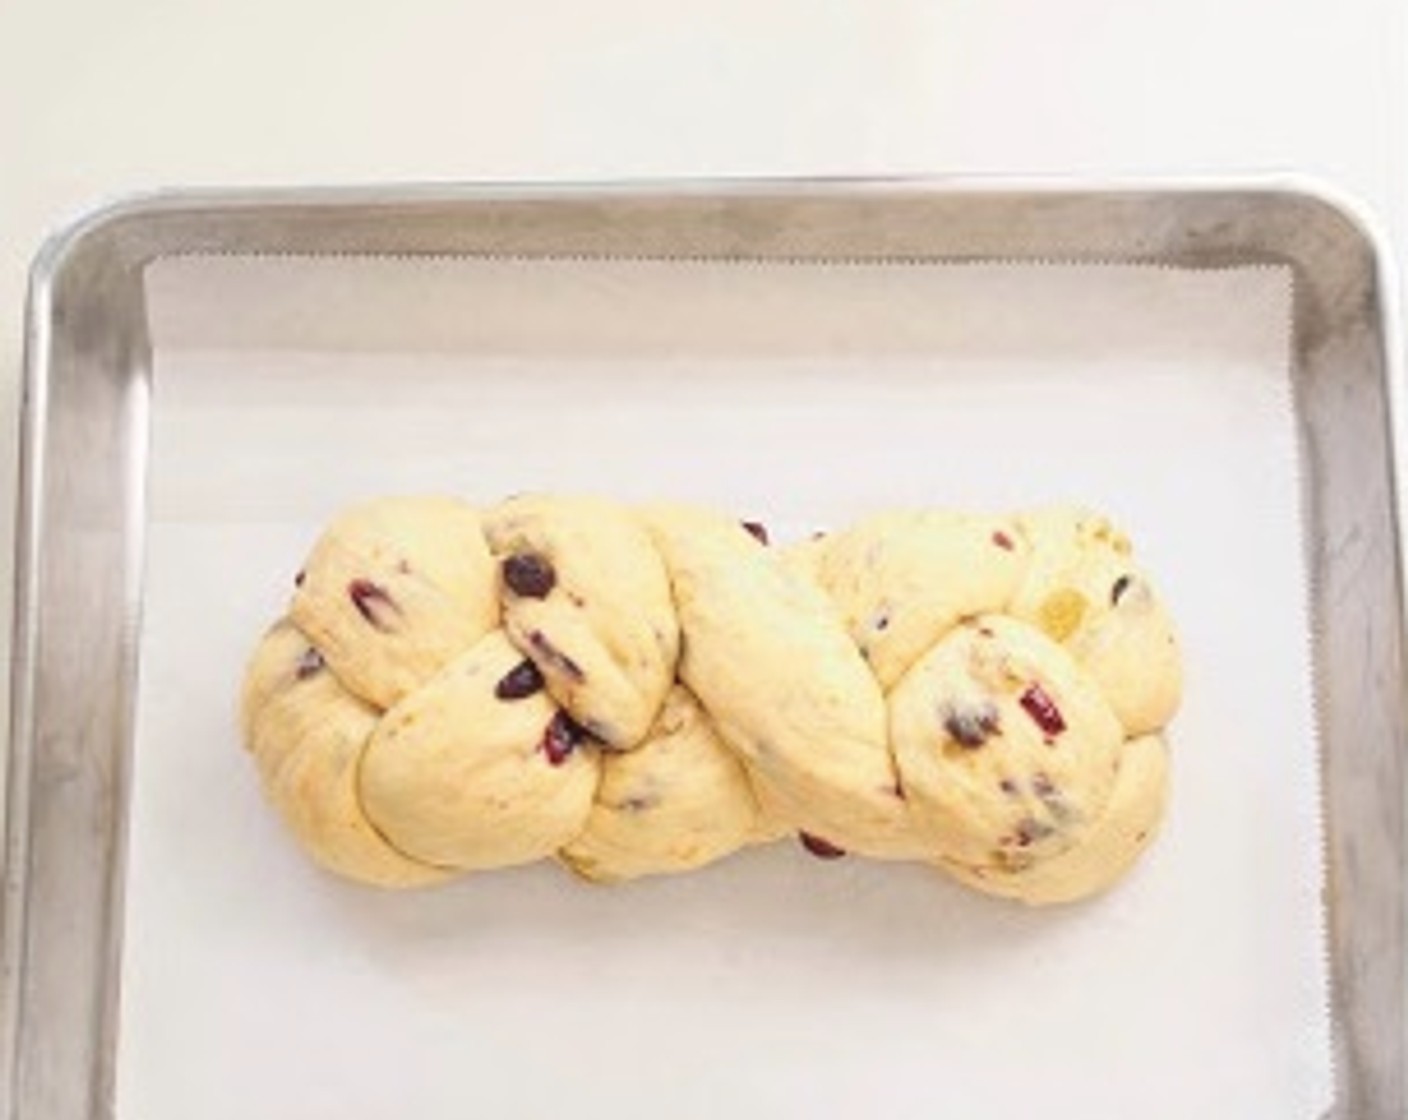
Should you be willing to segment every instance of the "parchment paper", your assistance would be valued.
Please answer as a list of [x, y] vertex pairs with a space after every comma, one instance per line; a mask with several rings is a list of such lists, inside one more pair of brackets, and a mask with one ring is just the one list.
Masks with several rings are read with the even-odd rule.
[[[342, 1120], [349, 1117], [962, 1117], [1316, 1118], [1331, 1097], [1318, 804], [1294, 423], [1288, 381], [1289, 275], [1271, 269], [1192, 274], [1150, 268], [189, 259], [158, 265], [149, 278], [156, 342], [152, 511], [127, 891], [117, 1114], [125, 1120]], [[433, 893], [385, 894], [333, 880], [308, 864], [261, 800], [233, 722], [243, 660], [286, 601], [293, 575], [320, 525], [343, 503], [392, 492], [453, 492], [481, 502], [529, 488], [712, 501], [791, 537], [897, 503], [1002, 508], [1080, 500], [1123, 522], [1181, 622], [1188, 666], [1186, 703], [1173, 728], [1174, 790], [1166, 831], [1134, 874], [1108, 897], [1072, 907], [1036, 911], [970, 894], [922, 868], [813, 860], [791, 843], [742, 855], [699, 874], [595, 889], [550, 866], [472, 877]]]

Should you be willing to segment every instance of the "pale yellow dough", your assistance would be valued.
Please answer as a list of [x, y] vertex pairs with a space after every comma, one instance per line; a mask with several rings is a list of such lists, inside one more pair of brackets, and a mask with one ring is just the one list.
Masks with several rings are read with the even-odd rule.
[[1022, 531], [1031, 546], [1031, 560], [1009, 612], [1038, 626], [1066, 648], [1099, 685], [1130, 737], [1145, 734], [1167, 726], [1177, 708], [1182, 690], [1181, 654], [1172, 620], [1146, 576], [1133, 561], [1129, 539], [1105, 517], [1082, 509], [1060, 507], [1029, 513], [1019, 519]]
[[687, 505], [631, 507], [598, 498], [525, 494], [483, 511], [446, 497], [370, 501], [339, 516], [313, 546], [288, 613], [261, 641], [246, 676], [240, 719], [267, 797], [318, 863], [352, 879], [390, 887], [436, 883], [452, 875], [554, 858], [595, 882], [690, 871], [749, 846], [800, 832], [859, 856], [925, 861], [983, 892], [1041, 905], [1098, 893], [1125, 873], [1158, 829], [1168, 790], [1168, 754], [1163, 734], [1182, 696], [1182, 660], [1172, 620], [1124, 536], [1106, 517], [1074, 507], [1003, 516], [924, 510], [887, 511], [786, 548], [768, 547], [731, 516]]
[[831, 603], [812, 582], [787, 568], [779, 555], [759, 542], [734, 519], [688, 507], [661, 506], [647, 512], [650, 527], [670, 574], [684, 642], [678, 675], [709, 711], [723, 740], [746, 762], [769, 809], [787, 824], [855, 852], [883, 858], [906, 858], [919, 852], [888, 745], [884, 699], [879, 686], [846, 633]]
[[596, 751], [577, 749], [556, 765], [542, 746], [545, 732], [557, 711], [543, 691], [514, 701], [497, 698], [495, 685], [523, 659], [501, 632], [494, 632], [445, 667], [439, 674], [387, 712], [374, 732], [362, 764], [361, 795], [368, 818], [402, 850], [424, 861], [465, 870], [483, 870], [515, 865], [549, 857], [585, 827], [599, 778], [600, 765]]
[[347, 689], [373, 705], [385, 709], [422, 684], [450, 660], [498, 624], [496, 575], [477, 512], [452, 498], [383, 498], [354, 508], [339, 516], [317, 541], [302, 573], [290, 612], [294, 622], [314, 643]]
[[1048, 859], [1072, 846], [1104, 811], [1114, 786], [1123, 734], [1119, 724], [1097, 687], [1062, 649], [1035, 628], [1005, 616], [985, 615], [955, 629], [916, 664], [890, 696], [891, 734], [916, 825], [929, 844], [929, 858], [977, 866], [1018, 867]]
[[809, 543], [793, 553], [789, 560], [811, 574], [838, 610], [845, 626], [883, 690], [888, 689], [930, 648], [962, 618], [1003, 609], [1012, 598], [1028, 560], [1026, 543], [1011, 519], [942, 511], [898, 511], [873, 515], [849, 528]]
[[1066, 903], [1101, 893], [1123, 877], [1156, 836], [1166, 808], [1168, 785], [1168, 753], [1162, 737], [1150, 735], [1128, 741], [1123, 747], [1115, 787], [1104, 812], [1075, 844], [1058, 856], [1020, 869], [986, 866], [945, 865], [947, 870], [965, 884], [983, 892], [1019, 900], [1031, 905]]
[[603, 777], [585, 830], [560, 853], [565, 863], [589, 879], [606, 882], [690, 870], [721, 859], [760, 837], [765, 827], [745, 768], [718, 737], [706, 715], [686, 688], [676, 685], [644, 743], [635, 751], [602, 755]]
[[449, 877], [449, 871], [413, 859], [388, 843], [365, 818], [358, 789], [359, 758], [378, 723], [378, 713], [343, 689], [297, 628], [285, 620], [270, 630], [258, 646], [246, 673], [241, 708], [245, 742], [255, 758], [264, 792], [303, 847], [322, 866], [345, 877], [382, 887], [407, 887], [433, 884]]
[[505, 624], [515, 645], [538, 665], [555, 700], [599, 740], [620, 751], [637, 746], [651, 726], [674, 679], [679, 639], [667, 573], [644, 527], [626, 507], [596, 498], [526, 496], [509, 500], [488, 513], [485, 526], [497, 560], [524, 554], [547, 561], [554, 574], [552, 589], [541, 599], [517, 595], [508, 587], [503, 588]]

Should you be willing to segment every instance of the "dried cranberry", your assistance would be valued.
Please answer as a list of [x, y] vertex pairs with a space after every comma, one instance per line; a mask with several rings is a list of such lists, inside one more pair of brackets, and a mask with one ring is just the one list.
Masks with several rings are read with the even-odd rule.
[[944, 719], [944, 729], [952, 739], [968, 749], [977, 749], [983, 746], [991, 735], [1000, 729], [1000, 717], [995, 705], [987, 702], [980, 704], [949, 707]]
[[531, 660], [525, 659], [504, 675], [495, 686], [495, 695], [498, 699], [508, 701], [523, 699], [541, 690], [544, 686], [544, 680], [536, 665]]
[[553, 766], [560, 766], [564, 764], [579, 744], [587, 738], [587, 733], [565, 713], [559, 711], [545, 728], [539, 747]]
[[1017, 845], [1024, 848], [1049, 837], [1055, 833], [1056, 829], [1052, 825], [1031, 818], [1027, 818], [1018, 823], [1015, 836]]
[[820, 837], [804, 832], [799, 832], [798, 837], [801, 844], [808, 852], [819, 859], [830, 860], [842, 858], [847, 854], [845, 850]]
[[741, 522], [744, 529], [757, 540], [764, 545], [770, 545], [770, 540], [768, 530], [761, 522], [746, 520]]
[[517, 595], [525, 598], [544, 599], [556, 585], [556, 570], [548, 559], [536, 553], [526, 552], [511, 555], [503, 560], [501, 567], [505, 584]]
[[1033, 682], [1026, 690], [1019, 700], [1022, 707], [1044, 733], [1049, 736], [1056, 736], [1066, 730], [1066, 724], [1060, 711], [1054, 702], [1038, 683]]
[[394, 601], [384, 588], [367, 579], [359, 578], [351, 581], [347, 587], [348, 594], [354, 605], [364, 619], [376, 629], [384, 631], [391, 629], [393, 615], [399, 614], [399, 609]]
[[1015, 545], [1012, 539], [1008, 534], [1001, 530], [996, 530], [991, 537], [993, 543], [1002, 549], [1010, 551], [1014, 549]]
[[296, 666], [296, 679], [301, 680], [306, 680], [321, 671], [325, 665], [325, 660], [319, 651], [315, 648], [309, 646], [300, 657]]

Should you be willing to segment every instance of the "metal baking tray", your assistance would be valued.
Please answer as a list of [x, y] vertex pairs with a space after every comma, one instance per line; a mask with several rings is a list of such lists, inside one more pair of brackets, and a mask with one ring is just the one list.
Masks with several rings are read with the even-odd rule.
[[75, 1120], [112, 1115], [126, 822], [134, 722], [152, 369], [143, 273], [157, 259], [193, 253], [679, 257], [744, 260], [869, 260], [1148, 263], [1195, 269], [1248, 265], [1285, 265], [1294, 272], [1294, 399], [1300, 444], [1327, 829], [1326, 899], [1330, 939], [1337, 1118], [1402, 1117], [1408, 1104], [1405, 1064], [1405, 622], [1397, 482], [1403, 455], [1396, 297], [1382, 244], [1349, 206], [1297, 185], [1141, 186], [1113, 189], [902, 182], [753, 183], [635, 186], [337, 189], [163, 194], [119, 203], [85, 217], [46, 244], [33, 269], [28, 313], [4, 877], [3, 989], [0, 993], [0, 1116], [14, 1120]]

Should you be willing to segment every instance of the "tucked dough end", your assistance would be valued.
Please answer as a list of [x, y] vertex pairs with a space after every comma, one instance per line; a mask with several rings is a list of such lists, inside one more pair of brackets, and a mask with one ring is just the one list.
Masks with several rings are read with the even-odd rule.
[[1058, 856], [1022, 870], [972, 867], [946, 862], [943, 868], [961, 882], [985, 893], [1019, 900], [1032, 906], [1072, 902], [1103, 892], [1124, 877], [1155, 837], [1164, 817], [1167, 798], [1169, 762], [1167, 748], [1161, 736], [1149, 735], [1128, 741], [1121, 749], [1121, 763], [1112, 796], [1104, 813], [1080, 843]]
[[319, 865], [344, 877], [381, 887], [413, 887], [439, 883], [447, 878], [450, 872], [411, 858], [388, 843], [364, 815], [358, 791], [360, 758], [379, 720], [377, 712], [345, 691], [305, 636], [287, 620], [275, 626], [260, 643], [247, 669], [241, 705], [246, 744], [254, 756], [264, 792], [292, 833]]

